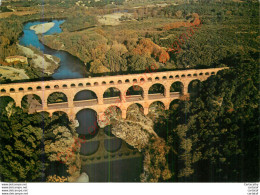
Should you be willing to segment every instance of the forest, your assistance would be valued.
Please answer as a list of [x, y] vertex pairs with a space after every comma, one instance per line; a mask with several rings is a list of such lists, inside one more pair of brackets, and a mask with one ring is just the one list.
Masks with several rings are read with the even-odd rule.
[[[51, 48], [60, 49], [63, 44], [64, 49], [84, 62], [88, 70], [94, 77], [97, 73], [108, 74], [119, 74], [141, 72], [153, 64], [157, 64], [160, 71], [197, 68], [224, 67], [230, 67], [202, 82], [196, 82], [189, 98], [173, 101], [169, 110], [160, 110], [158, 116], [141, 116], [153, 118], [154, 123], [154, 130], [162, 140], [152, 140], [146, 151], [157, 163], [146, 162], [149, 166], [148, 181], [171, 182], [254, 182], [259, 181], [259, 43], [259, 1], [244, 1], [240, 2], [226, 1], [192, 1], [164, 7], [148, 7], [134, 8], [132, 2], [114, 1], [117, 5], [110, 5], [112, 1], [88, 2], [82, 1], [86, 5], [90, 6], [94, 9], [87, 9], [83, 6], [77, 7], [73, 1], [50, 0], [46, 2], [44, 18], [66, 18], [66, 22], [62, 24], [63, 33], [43, 37], [42, 41]], [[79, 158], [79, 147], [75, 147], [75, 156], [64, 152], [74, 144], [74, 140], [78, 138], [74, 125], [63, 115], [59, 113], [51, 117], [46, 113], [28, 114], [26, 109], [18, 108], [7, 98], [0, 98], [0, 117], [0, 169], [1, 181], [68, 181], [67, 178], [78, 176], [80, 168]], [[5, 57], [17, 54], [17, 44], [22, 31], [24, 22], [43, 18], [40, 13], [20, 17], [15, 15], [0, 19], [0, 64], [4, 62]], [[181, 51], [177, 53], [167, 52], [174, 42], [179, 41], [181, 35], [187, 31], [185, 24], [194, 22], [198, 15], [202, 24], [185, 43], [179, 43]], [[102, 16], [126, 9], [133, 17], [127, 21], [121, 20], [119, 25], [112, 26], [99, 24], [98, 16]], [[21, 1], [13, 4], [14, 6], [39, 9], [40, 0], [29, 4]], [[156, 174], [161, 166], [168, 174]], [[65, 163], [60, 163], [59, 159], [71, 159]], [[60, 142], [64, 142], [66, 147], [59, 147]], [[155, 155], [159, 149], [163, 151], [160, 155]], [[56, 157], [63, 151], [64, 156]]]

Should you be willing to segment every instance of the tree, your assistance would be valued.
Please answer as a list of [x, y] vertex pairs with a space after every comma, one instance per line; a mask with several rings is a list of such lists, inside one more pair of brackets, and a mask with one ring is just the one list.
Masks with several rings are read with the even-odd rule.
[[41, 161], [43, 156], [43, 152], [41, 142], [43, 135], [42, 130], [37, 124], [37, 116], [28, 114], [23, 112], [22, 109], [15, 107], [13, 102], [10, 102], [4, 111], [2, 108], [0, 119], [0, 137], [1, 141], [0, 146], [0, 174], [2, 178], [1, 181], [12, 182], [25, 182], [40, 181], [44, 181], [44, 168], [45, 164]]

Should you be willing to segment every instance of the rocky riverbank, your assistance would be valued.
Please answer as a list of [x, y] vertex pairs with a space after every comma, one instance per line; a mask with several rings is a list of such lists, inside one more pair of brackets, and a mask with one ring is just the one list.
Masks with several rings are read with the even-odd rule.
[[30, 27], [30, 29], [35, 31], [35, 34], [41, 34], [45, 33], [51, 29], [53, 26], [54, 28], [55, 23], [54, 22], [51, 22], [42, 24], [35, 25]]
[[142, 152], [144, 156], [144, 170], [140, 177], [142, 182], [154, 182], [163, 181], [168, 179], [172, 176], [167, 163], [166, 157], [169, 152], [169, 147], [166, 143], [164, 139], [160, 138], [153, 129], [154, 123], [152, 119], [144, 115], [137, 105], [132, 105], [129, 109], [125, 120], [118, 117], [117, 113], [112, 110], [109, 115], [109, 119], [112, 126], [112, 133], [117, 137], [122, 139], [135, 148]]
[[31, 47], [31, 48], [18, 45], [19, 50], [28, 58], [29, 58], [29, 64], [34, 68], [41, 71], [45, 74], [49, 75], [49, 76], [53, 74], [57, 68], [59, 68], [60, 59], [54, 56], [46, 54], [44, 54], [40, 51], [35, 48]]

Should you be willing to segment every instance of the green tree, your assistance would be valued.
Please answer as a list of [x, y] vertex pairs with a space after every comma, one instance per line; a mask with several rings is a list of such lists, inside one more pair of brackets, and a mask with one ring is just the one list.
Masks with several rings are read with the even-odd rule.
[[42, 181], [44, 177], [44, 163], [40, 160], [43, 156], [43, 152], [41, 144], [41, 140], [43, 136], [42, 129], [38, 126], [37, 121], [40, 119], [35, 115], [30, 115], [22, 111], [22, 109], [14, 107], [14, 103], [10, 102], [6, 108], [1, 110], [0, 123], [0, 140], [1, 138], [0, 147], [0, 174], [2, 178], [1, 181], [12, 182], [23, 182]]

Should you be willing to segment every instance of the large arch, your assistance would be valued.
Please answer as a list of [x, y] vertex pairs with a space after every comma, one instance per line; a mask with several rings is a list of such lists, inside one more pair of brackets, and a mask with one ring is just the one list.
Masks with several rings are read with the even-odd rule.
[[172, 84], [170, 88], [170, 92], [171, 96], [178, 95], [176, 94], [180, 95], [178, 94], [183, 94], [184, 86], [184, 84], [182, 82], [178, 81], [177, 81], [173, 83]]
[[176, 100], [172, 100], [169, 107], [169, 110], [173, 110], [172, 111], [176, 110], [179, 106], [181, 100], [179, 99], [174, 99]]
[[62, 111], [56, 111], [52, 113], [52, 120], [56, 122], [54, 123], [58, 123], [60, 126], [69, 124], [69, 118], [67, 113]]
[[161, 110], [165, 110], [166, 106], [165, 105], [162, 101], [156, 101], [152, 102], [149, 106], [149, 113], [154, 112], [156, 112], [159, 108]]
[[47, 100], [48, 104], [60, 103], [64, 102], [68, 102], [68, 98], [67, 98], [66, 94], [65, 94], [62, 92], [54, 92], [49, 95]]
[[27, 94], [29, 95], [25, 95], [22, 99], [21, 103], [21, 107], [25, 109], [28, 109], [29, 112], [34, 112], [31, 110], [35, 110], [38, 107], [42, 105], [42, 101], [41, 97], [37, 96], [39, 95], [33, 94]]
[[163, 95], [164, 97], [165, 91], [166, 90], [164, 85], [159, 83], [155, 83], [157, 84], [153, 84], [149, 89], [148, 94], [149, 99], [154, 99], [161, 98]]
[[138, 85], [134, 85], [130, 87], [129, 87], [127, 91], [126, 92], [126, 98], [125, 98], [127, 102], [137, 99], [140, 100], [144, 99], [144, 92], [143, 88]]
[[97, 97], [96, 93], [90, 90], [84, 90], [77, 92], [75, 96], [74, 95], [74, 100], [72, 101], [76, 101], [89, 100], [97, 99]]
[[15, 100], [11, 97], [9, 96], [0, 96], [0, 111], [3, 109], [5, 109], [7, 105], [11, 102], [15, 102], [13, 103], [16, 104]]
[[[119, 99], [120, 101], [121, 97], [121, 92], [118, 88], [114, 87], [111, 87], [107, 89], [106, 90], [103, 94], [103, 96], [104, 100], [103, 100], [105, 104], [108, 103], [115, 103], [115, 99]], [[112, 100], [109, 98], [113, 98]]]
[[201, 81], [197, 79], [196, 79], [194, 80], [193, 80], [189, 83], [188, 88], [188, 94], [189, 92], [191, 96], [196, 95], [197, 95], [200, 90], [201, 86]]
[[[86, 108], [82, 109], [76, 113], [76, 118], [78, 122], [78, 126], [76, 129], [77, 133], [81, 136], [85, 137], [91, 137], [96, 135], [98, 131], [99, 127], [97, 121], [97, 112], [94, 110], [89, 108]], [[87, 119], [89, 120], [86, 120]]]

